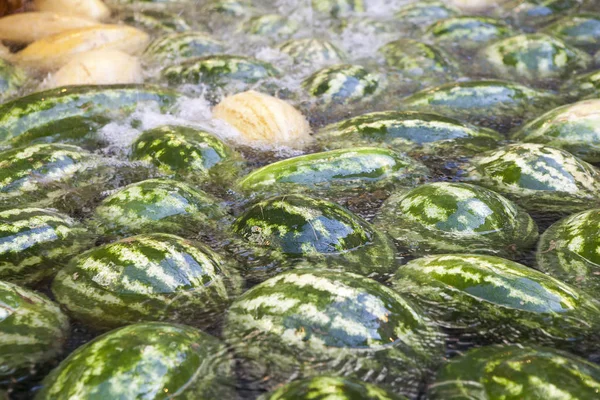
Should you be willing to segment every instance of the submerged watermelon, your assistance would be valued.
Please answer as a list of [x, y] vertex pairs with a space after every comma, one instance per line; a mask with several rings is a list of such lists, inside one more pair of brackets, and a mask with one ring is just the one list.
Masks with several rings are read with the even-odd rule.
[[330, 374], [353, 377], [365, 382], [375, 382], [393, 386], [398, 393], [415, 394], [418, 382], [423, 373], [443, 355], [443, 348], [439, 334], [421, 315], [421, 311], [392, 290], [377, 282], [354, 274], [319, 270], [299, 269], [282, 273], [249, 290], [232, 304], [227, 315], [224, 330], [225, 339], [243, 361], [245, 372], [265, 386], [272, 387], [292, 379]]
[[0, 241], [2, 245], [0, 249], [0, 279], [21, 284], [34, 284], [46, 278], [51, 277], [73, 256], [91, 246], [93, 241], [91, 234], [81, 225], [69, 217], [51, 210], [32, 208], [20, 208], [0, 212]]
[[190, 327], [161, 323], [143, 323], [132, 325], [109, 332], [84, 345], [76, 350], [45, 378], [42, 389], [36, 394], [35, 400], [68, 399], [77, 398], [95, 400], [134, 398], [164, 399], [176, 396], [182, 399], [209, 400], [234, 398], [233, 375], [233, 361], [227, 353], [225, 346], [216, 338]]
[[162, 36], [151, 42], [144, 52], [143, 56], [146, 61], [163, 65], [170, 64], [182, 60], [204, 56], [211, 54], [219, 54], [223, 52], [224, 48], [224, 44], [205, 33], [201, 32], [181, 32]]
[[600, 14], [592, 13], [582, 13], [565, 17], [554, 23], [544, 28], [544, 31], [551, 35], [558, 37], [570, 44], [592, 53], [600, 49]]
[[306, 38], [302, 39], [294, 39], [287, 41], [280, 45], [279, 50], [293, 59], [296, 64], [308, 64], [312, 65], [335, 64], [342, 62], [346, 59], [345, 53], [333, 44], [325, 40], [314, 38]]
[[414, 2], [403, 7], [394, 15], [395, 19], [399, 20], [404, 23], [409, 23], [420, 28], [424, 28], [437, 21], [459, 15], [460, 11], [443, 1], [428, 0], [424, 1]]
[[470, 16], [457, 16], [459, 17], [448, 18], [437, 22], [428, 27], [425, 35], [434, 40], [438, 46], [451, 46], [466, 51], [472, 51], [490, 42], [514, 35], [514, 30], [504, 22], [495, 18]]
[[319, 70], [304, 80], [301, 84], [308, 93], [322, 104], [348, 104], [359, 102], [367, 101], [375, 95], [382, 89], [383, 83], [380, 75], [371, 73], [363, 67], [358, 65], [340, 64]]
[[17, 94], [19, 89], [26, 83], [27, 77], [24, 71], [17, 67], [12, 65], [7, 60], [0, 59], [0, 100], [4, 100]]
[[363, 0], [311, 0], [312, 8], [314, 11], [325, 14], [329, 14], [334, 17], [352, 12], [365, 12], [365, 6]]
[[[563, 91], [568, 92], [571, 97], [575, 99], [592, 99], [600, 97], [600, 70], [596, 70], [585, 74], [575, 76], [572, 80], [566, 82], [563, 86]], [[600, 50], [598, 54], [600, 57]], [[600, 65], [599, 61], [598, 65]]]
[[318, 376], [320, 377], [311, 378], [292, 382], [278, 389], [271, 393], [261, 396], [258, 400], [314, 400], [318, 399], [355, 400], [406, 400], [404, 396], [398, 395], [377, 386], [352, 379], [329, 376]]
[[467, 249], [474, 253], [497, 255], [511, 258], [532, 247], [538, 238], [537, 226], [530, 216], [504, 197], [490, 190], [477, 186], [461, 183], [438, 182], [424, 185], [407, 191], [394, 193], [384, 204], [381, 213], [375, 220], [375, 225], [393, 237], [400, 247], [416, 255], [435, 253], [460, 253]]
[[152, 234], [131, 237], [90, 250], [75, 258], [59, 272], [52, 284], [52, 291], [59, 303], [75, 318], [96, 329], [105, 329], [142, 321], [167, 321], [180, 322], [200, 327], [207, 327], [213, 325], [238, 291], [240, 282], [233, 268], [206, 246], [168, 234]]
[[426, 314], [443, 327], [469, 334], [471, 338], [492, 342], [511, 342], [541, 344], [570, 348], [584, 348], [597, 340], [597, 331], [600, 321], [600, 308], [593, 299], [571, 286], [523, 265], [493, 256], [457, 254], [429, 256], [412, 261], [398, 269], [392, 281], [394, 289], [423, 308]]
[[0, 381], [19, 379], [31, 373], [36, 365], [53, 359], [60, 353], [69, 334], [69, 325], [67, 317], [60, 311], [59, 307], [43, 295], [8, 282], [0, 281]]
[[369, 223], [334, 203], [299, 195], [285, 195], [258, 202], [253, 205], [232, 224], [233, 232], [250, 244], [254, 250], [254, 264], [250, 273], [256, 279], [275, 273], [282, 262], [289, 262], [305, 260], [343, 265], [347, 270], [368, 276], [381, 277], [394, 270], [394, 248], [385, 235], [372, 227]]
[[293, 35], [300, 27], [298, 21], [286, 17], [278, 14], [268, 14], [257, 17], [254, 17], [247, 21], [245, 25], [245, 30], [252, 34], [257, 35], [266, 36], [272, 39], [275, 38], [287, 38]]
[[415, 77], [424, 76], [434, 76], [447, 77], [454, 73], [456, 68], [448, 56], [439, 49], [425, 43], [410, 39], [400, 39], [388, 43], [378, 49], [378, 52], [384, 57], [386, 66], [391, 70], [400, 71], [406, 75]]
[[453, 360], [442, 369], [429, 389], [428, 398], [435, 400], [442, 400], [463, 398], [477, 399], [530, 400], [545, 399], [549, 400], [568, 399], [593, 400], [597, 398], [600, 385], [600, 369], [597, 365], [567, 353], [540, 347], [512, 346], [492, 346], [471, 350], [461, 357]]
[[551, 213], [569, 213], [587, 209], [600, 202], [600, 173], [594, 167], [563, 150], [537, 144], [524, 144], [506, 146], [483, 154], [471, 160], [472, 167], [468, 170], [468, 178], [479, 184], [506, 196], [531, 212], [542, 214]]
[[161, 33], [182, 32], [189, 31], [193, 28], [178, 14], [162, 10], [142, 9], [135, 9], [137, 10], [128, 9], [119, 14], [118, 18], [128, 25], [134, 26], [146, 31]]

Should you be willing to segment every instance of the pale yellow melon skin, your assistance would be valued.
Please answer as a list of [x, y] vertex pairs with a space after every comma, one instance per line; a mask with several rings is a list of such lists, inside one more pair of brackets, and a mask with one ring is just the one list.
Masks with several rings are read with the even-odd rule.
[[56, 72], [48, 77], [42, 84], [42, 88], [50, 88], [73, 85], [98, 85], [119, 84], [142, 83], [143, 79], [142, 66], [138, 58], [117, 50], [95, 50], [76, 55], [74, 58]]
[[466, 12], [479, 12], [489, 10], [500, 6], [510, 0], [452, 0], [448, 3]]
[[58, 69], [67, 63], [77, 54], [94, 50], [119, 50], [134, 55], [141, 53], [147, 45], [149, 40], [149, 35], [138, 29], [123, 25], [96, 25], [89, 27], [71, 30], [35, 41], [20, 52], [15, 54], [13, 58], [16, 63], [24, 67], [45, 71], [50, 71]]
[[69, 30], [93, 26], [98, 24], [95, 21], [79, 17], [49, 12], [27, 12], [23, 13], [14, 14], [0, 18], [0, 40], [4, 40], [16, 43], [30, 43], [43, 38], [61, 33]]
[[111, 12], [107, 5], [101, 0], [34, 0], [34, 6], [37, 11], [47, 11], [62, 14], [76, 16], [97, 21], [102, 21], [110, 17]]
[[290, 104], [277, 98], [251, 90], [246, 92], [240, 93], [227, 97], [213, 109], [213, 118], [223, 120], [238, 130], [242, 136], [241, 141], [251, 145], [284, 146], [296, 149], [302, 149], [311, 143], [310, 126], [304, 116]]

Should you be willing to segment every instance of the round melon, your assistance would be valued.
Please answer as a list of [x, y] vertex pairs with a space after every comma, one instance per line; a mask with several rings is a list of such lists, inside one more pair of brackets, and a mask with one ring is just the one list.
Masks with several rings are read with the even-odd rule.
[[225, 47], [223, 43], [202, 32], [182, 32], [180, 33], [174, 33], [158, 37], [147, 47], [143, 55], [145, 60], [155, 63], [164, 65], [208, 55], [222, 53]]
[[149, 32], [164, 33], [181, 32], [189, 31], [193, 30], [183, 17], [176, 13], [174, 13], [157, 9], [127, 9], [117, 15], [119, 20], [128, 25], [134, 26]]
[[453, 74], [456, 67], [450, 59], [449, 56], [436, 47], [416, 40], [408, 39], [399, 39], [388, 43], [378, 49], [378, 52], [384, 57], [386, 66], [391, 70], [400, 71], [408, 76], [437, 75], [447, 76]]
[[596, 51], [600, 50], [600, 14], [592, 13], [582, 13], [564, 17], [558, 21], [544, 28], [544, 32], [559, 38], [572, 45], [592, 53]]
[[438, 21], [427, 28], [426, 36], [434, 41], [437, 45], [445, 48], [452, 47], [467, 51], [475, 50], [488, 43], [514, 35], [515, 31], [511, 27], [501, 20], [489, 17], [477, 16], [458, 16]]
[[322, 104], [348, 104], [358, 102], [367, 101], [379, 92], [382, 88], [383, 84], [381, 76], [370, 72], [361, 66], [357, 65], [339, 64], [322, 69], [311, 75], [302, 82], [302, 86], [310, 95], [318, 100]]
[[75, 318], [96, 329], [107, 329], [142, 321], [165, 321], [180, 322], [204, 328], [214, 324], [239, 290], [239, 280], [234, 269], [208, 247], [173, 235], [161, 234], [150, 234], [131, 237], [95, 248], [76, 257], [58, 273], [52, 284], [52, 291], [59, 303]]
[[310, 66], [328, 64], [336, 64], [342, 62], [346, 59], [345, 53], [336, 46], [330, 42], [322, 39], [312, 38], [306, 38], [302, 39], [293, 39], [285, 42], [279, 46], [279, 51], [291, 57], [296, 64], [310, 64]]
[[410, 24], [422, 29], [437, 21], [456, 16], [460, 14], [460, 11], [456, 8], [443, 1], [427, 0], [423, 1], [413, 2], [404, 6], [395, 13], [394, 18], [401, 21], [401, 22]]
[[578, 11], [582, 3], [582, 0], [512, 0], [507, 2], [503, 7], [506, 17], [513, 22], [518, 25], [526, 27], [534, 27], [543, 26], [559, 19], [564, 16]]
[[[567, 92], [571, 96], [576, 99], [594, 99], [600, 97], [600, 70], [596, 70], [589, 73], [581, 74], [566, 82], [563, 86], [563, 92]], [[600, 50], [598, 54], [600, 57]]]
[[444, 400], [454, 398], [524, 400], [593, 399], [597, 398], [600, 385], [600, 369], [597, 365], [567, 353], [548, 348], [534, 347], [525, 347], [517, 345], [493, 346], [471, 350], [461, 357], [454, 359], [442, 369], [430, 387], [428, 398], [435, 400]]
[[394, 193], [384, 204], [381, 212], [375, 221], [375, 225], [391, 236], [401, 248], [415, 255], [434, 253], [460, 253], [468, 249], [469, 252], [503, 256], [511, 258], [534, 246], [538, 236], [538, 228], [529, 215], [503, 196], [485, 188], [463, 183], [440, 182], [423, 185], [407, 191]]
[[137, 398], [160, 399], [175, 396], [182, 399], [211, 400], [216, 399], [232, 399], [235, 395], [233, 377], [233, 361], [227, 352], [225, 347], [218, 339], [190, 327], [163, 323], [140, 323], [114, 330], [99, 337], [77, 349], [44, 379], [41, 390], [36, 394], [35, 400], [68, 399], [82, 398], [93, 400], [127, 398]]
[[294, 379], [327, 374], [355, 378], [368, 383], [376, 382], [394, 387], [395, 391], [415, 395], [419, 379], [443, 354], [443, 346], [438, 332], [422, 316], [421, 310], [384, 285], [358, 275], [333, 271], [298, 269], [282, 273], [252, 288], [234, 302], [228, 312], [224, 326], [224, 338], [242, 362], [245, 373], [268, 388]]
[[591, 345], [597, 336], [598, 323], [600, 323], [600, 309], [594, 300], [574, 287], [520, 264], [493, 256], [465, 254], [428, 256], [412, 261], [398, 269], [391, 281], [394, 289], [423, 308], [427, 316], [441, 326], [479, 342], [501, 343], [506, 342], [548, 345], [574, 349], [578, 346]]
[[312, 9], [319, 13], [328, 14], [332, 17], [337, 17], [337, 16], [354, 12], [365, 12], [365, 6], [363, 0], [311, 0]]
[[266, 14], [249, 19], [245, 24], [245, 30], [250, 33], [255, 35], [266, 36], [270, 38], [287, 38], [291, 36], [299, 30], [300, 26], [299, 22], [282, 15], [276, 14]]
[[471, 160], [471, 168], [468, 169], [467, 176], [470, 180], [506, 196], [531, 212], [542, 213], [569, 213], [584, 210], [598, 203], [600, 199], [600, 174], [596, 168], [563, 150], [537, 144], [524, 143], [506, 146], [480, 155]]

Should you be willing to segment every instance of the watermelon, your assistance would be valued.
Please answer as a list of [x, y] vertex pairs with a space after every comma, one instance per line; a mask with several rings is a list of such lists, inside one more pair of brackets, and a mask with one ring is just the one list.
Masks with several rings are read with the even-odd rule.
[[[587, 99], [587, 98], [592, 99], [600, 97], [600, 69], [589, 73], [577, 75], [563, 85], [563, 92], [568, 92], [570, 96], [576, 99], [582, 98]], [[600, 56], [600, 51], [598, 53]]]
[[403, 99], [401, 108], [405, 110], [420, 111], [438, 113], [445, 116], [506, 132], [523, 121], [539, 114], [558, 105], [558, 98], [550, 92], [537, 90], [512, 82], [492, 80], [484, 80], [481, 81], [457, 82], [423, 90]]
[[96, 208], [94, 215], [99, 227], [105, 234], [142, 233], [151, 232], [182, 233], [198, 232], [202, 229], [212, 226], [225, 217], [226, 213], [217, 199], [207, 193], [195, 189], [184, 183], [167, 179], [151, 179], [129, 185], [103, 200], [101, 204]]
[[63, 138], [81, 138], [94, 133], [98, 128], [114, 119], [128, 115], [141, 105], [148, 104], [158, 105], [164, 112], [170, 110], [180, 96], [177, 92], [153, 86], [127, 84], [129, 85], [90, 85], [62, 87], [35, 93], [0, 104], [0, 141], [12, 140], [13, 144], [26, 144], [34, 140], [59, 141]]
[[600, 209], [592, 209], [569, 216], [555, 223], [542, 234], [536, 254], [537, 268], [550, 275], [578, 287], [586, 290], [593, 296], [597, 297], [600, 289], [600, 258], [599, 254], [600, 242]]
[[171, 64], [183, 60], [214, 54], [222, 53], [225, 47], [223, 43], [211, 37], [209, 34], [201, 32], [183, 32], [179, 33], [174, 33], [158, 37], [153, 41], [149, 45], [144, 52], [143, 59], [149, 62], [164, 65]]
[[504, 7], [506, 16], [517, 25], [532, 26], [542, 26], [557, 20], [567, 14], [577, 12], [582, 4], [582, 0], [512, 0], [507, 2]]
[[394, 18], [404, 23], [410, 24], [422, 29], [437, 21], [456, 16], [460, 14], [459, 10], [443, 1], [427, 0], [410, 3], [404, 6], [394, 14]]
[[285, 42], [279, 46], [279, 51], [291, 57], [296, 64], [307, 64], [312, 65], [333, 64], [343, 62], [347, 57], [345, 53], [336, 46], [330, 42], [325, 40], [313, 38], [305, 38], [303, 39], [293, 39]]
[[0, 279], [21, 284], [34, 284], [46, 278], [51, 277], [72, 257], [93, 244], [92, 235], [82, 226], [70, 217], [51, 210], [35, 208], [18, 208], [0, 212], [0, 241], [3, 245], [0, 249]]
[[92, 400], [136, 398], [159, 399], [172, 398], [205, 400], [234, 398], [233, 377], [233, 361], [220, 341], [212, 336], [190, 327], [163, 323], [140, 323], [114, 330], [103, 335], [77, 349], [45, 378], [42, 389], [36, 394], [35, 400], [82, 399]]
[[358, 399], [367, 400], [406, 400], [406, 397], [395, 394], [377, 386], [353, 379], [330, 376], [318, 376], [320, 377], [309, 378], [292, 382], [270, 393], [261, 396], [258, 400], [304, 400], [327, 399], [350, 400]]
[[335, 17], [340, 15], [347, 14], [353, 12], [365, 12], [365, 6], [363, 0], [311, 0], [312, 9], [319, 13], [332, 15], [330, 16]]
[[582, 13], [565, 17], [554, 23], [544, 28], [544, 32], [559, 38], [572, 45], [592, 53], [600, 49], [600, 14], [590, 13]]
[[149, 32], [166, 33], [190, 31], [192, 29], [185, 19], [178, 14], [162, 10], [148, 9], [134, 10], [130, 9], [124, 11], [118, 15], [118, 19], [128, 25], [136, 27]]
[[284, 195], [263, 200], [252, 205], [233, 222], [232, 231], [252, 247], [253, 252], [248, 274], [252, 280], [261, 280], [276, 272], [283, 262], [306, 260], [344, 265], [347, 270], [368, 276], [381, 277], [394, 270], [394, 247], [385, 236], [361, 218], [334, 203], [301, 195]]
[[578, 71], [584, 70], [590, 67], [592, 63], [591, 57], [578, 49], [570, 46], [561, 40], [544, 34], [523, 34], [494, 42], [481, 50], [479, 56], [484, 66], [484, 72], [489, 66], [493, 76], [504, 79], [514, 79], [535, 84], [542, 84], [565, 78]]
[[386, 66], [391, 70], [398, 70], [410, 76], [418, 76], [432, 74], [446, 75], [454, 72], [455, 67], [449, 57], [436, 47], [411, 39], [399, 39], [388, 43], [378, 49], [378, 52], [384, 57]]
[[600, 318], [600, 308], [594, 300], [574, 287], [520, 264], [493, 256], [465, 254], [428, 256], [412, 261], [398, 269], [391, 281], [393, 289], [423, 308], [427, 316], [443, 327], [476, 340], [488, 342], [512, 342], [548, 345], [575, 349], [578, 345], [582, 348], [596, 340]]
[[233, 18], [247, 17], [254, 12], [252, 4], [249, 0], [209, 0], [201, 10], [203, 15], [215, 14]]
[[527, 144], [523, 143], [506, 146], [480, 155], [471, 160], [471, 166], [467, 172], [467, 179], [504, 195], [530, 211], [543, 214], [570, 213], [587, 209], [600, 202], [600, 174], [596, 168], [563, 150], [537, 144]]
[[282, 273], [252, 288], [234, 302], [227, 313], [223, 330], [224, 338], [242, 362], [244, 373], [268, 389], [293, 379], [327, 374], [355, 378], [368, 383], [376, 382], [394, 387], [395, 391], [415, 396], [419, 380], [428, 369], [437, 363], [443, 352], [441, 336], [422, 315], [422, 311], [389, 288], [368, 278], [345, 272], [305, 269], [298, 269]]
[[441, 370], [433, 384], [429, 388], [428, 399], [440, 400], [464, 398], [475, 399], [532, 400], [543, 399], [551, 400], [568, 399], [597, 399], [600, 386], [600, 368], [596, 365], [568, 353], [541, 347], [525, 347], [517, 345], [506, 345], [502, 346], [492, 346], [471, 350], [463, 356], [452, 361]]
[[600, 99], [594, 99], [567, 105], [551, 110], [530, 122], [513, 135], [513, 139], [529, 143], [537, 143], [563, 149], [584, 160], [593, 163], [600, 163]]
[[4, 100], [17, 94], [20, 88], [26, 83], [27, 77], [24, 71], [17, 67], [12, 65], [7, 60], [0, 59], [0, 100]]
[[353, 192], [357, 193], [366, 189], [371, 191], [377, 188], [381, 188], [397, 186], [413, 186], [429, 172], [427, 168], [420, 163], [408, 157], [387, 149], [363, 147], [365, 148], [343, 149], [305, 155], [296, 157], [273, 163], [252, 172], [239, 182], [239, 187], [245, 192], [251, 194], [260, 194], [269, 193], [280, 194], [308, 192], [317, 194], [322, 193], [329, 196], [341, 193]]
[[363, 146], [373, 145], [387, 147], [400, 151], [413, 151], [423, 153], [434, 154], [440, 152], [447, 156], [459, 154], [474, 154], [495, 148], [498, 142], [503, 139], [501, 135], [489, 129], [481, 128], [436, 114], [407, 111], [387, 111], [369, 113], [357, 116], [328, 125], [319, 131], [317, 138], [322, 146], [330, 148], [350, 148], [358, 145]]
[[157, 127], [143, 132], [132, 145], [131, 160], [145, 161], [153, 163], [163, 174], [184, 178], [188, 181], [197, 181], [201, 182], [209, 178], [219, 182], [225, 182], [234, 178], [238, 173], [242, 163], [241, 155], [213, 135], [208, 132], [182, 126], [165, 125]]
[[58, 273], [52, 284], [52, 291], [58, 302], [75, 318], [96, 329], [107, 329], [142, 321], [165, 321], [180, 322], [205, 328], [214, 324], [239, 290], [239, 280], [233, 267], [206, 246], [171, 235], [161, 233], [130, 237], [95, 248], [76, 257]]
[[489, 17], [477, 16], [458, 16], [438, 21], [427, 28], [425, 35], [432, 40], [439, 46], [449, 46], [457, 48], [464, 51], [472, 51], [477, 49], [488, 43], [514, 35], [515, 31], [511, 27], [501, 20]]
[[396, 192], [384, 203], [380, 214], [375, 221], [375, 225], [388, 234], [395, 240], [399, 247], [415, 255], [434, 253], [459, 253], [469, 248], [469, 252], [504, 256], [511, 258], [532, 247], [538, 238], [538, 229], [531, 217], [506, 198], [488, 189], [464, 183], [437, 182], [420, 186], [411, 190]]
[[383, 85], [382, 78], [379, 74], [375, 74], [358, 65], [340, 64], [324, 68], [307, 77], [302, 83], [303, 88], [313, 97], [317, 99], [322, 105], [335, 104], [345, 104], [365, 101], [371, 98], [381, 90]]
[[216, 87], [237, 84], [245, 85], [252, 84], [265, 79], [279, 75], [279, 71], [269, 63], [250, 57], [220, 54], [222, 55], [212, 55], [185, 60], [180, 63], [165, 68], [161, 73], [163, 79], [167, 81], [170, 85], [189, 84], [198, 84], [200, 83]]
[[300, 26], [299, 22], [278, 14], [267, 14], [251, 18], [245, 24], [245, 30], [250, 33], [255, 35], [266, 36], [270, 38], [287, 38], [291, 36], [299, 30]]
[[20, 379], [27, 377], [36, 365], [49, 361], [61, 353], [69, 334], [69, 326], [68, 319], [55, 304], [43, 295], [8, 282], [0, 281], [0, 381]]

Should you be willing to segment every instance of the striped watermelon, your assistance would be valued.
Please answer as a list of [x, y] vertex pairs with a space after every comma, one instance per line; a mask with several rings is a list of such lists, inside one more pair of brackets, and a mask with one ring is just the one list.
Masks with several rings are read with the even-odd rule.
[[91, 234], [81, 225], [69, 217], [51, 210], [35, 208], [20, 208], [0, 212], [0, 261], [0, 279], [21, 284], [34, 284], [46, 278], [51, 277], [73, 256], [91, 246], [93, 241]]
[[313, 263], [320, 262], [343, 265], [346, 270], [369, 276], [380, 277], [393, 271], [395, 252], [393, 246], [386, 237], [367, 222], [336, 204], [326, 201], [299, 195], [287, 195], [271, 198], [255, 203], [243, 214], [236, 219], [232, 226], [233, 232], [246, 241], [252, 248], [252, 259], [249, 273], [252, 280], [262, 280], [266, 276], [276, 273], [282, 262], [292, 262], [302, 260], [308, 260]]
[[0, 381], [19, 379], [25, 377], [31, 373], [35, 365], [51, 360], [62, 352], [63, 345], [69, 336], [69, 324], [67, 318], [54, 303], [45, 296], [8, 282], [0, 281]]
[[3, 101], [17, 94], [19, 89], [26, 83], [27, 77], [24, 71], [17, 67], [12, 65], [7, 60], [0, 59], [0, 100]]
[[158, 37], [145, 49], [143, 56], [144, 60], [161, 65], [165, 65], [188, 59], [215, 54], [223, 53], [224, 48], [224, 44], [205, 33], [201, 32], [182, 32], [180, 33], [174, 33]]
[[133, 142], [131, 160], [146, 161], [152, 163], [164, 174], [193, 181], [202, 182], [209, 178], [219, 182], [226, 182], [234, 178], [238, 173], [242, 163], [240, 155], [219, 139], [208, 132], [182, 126], [160, 126], [144, 132]]
[[317, 399], [356, 400], [406, 400], [406, 397], [395, 394], [377, 386], [352, 379], [329, 376], [321, 376], [292, 382], [278, 389], [271, 393], [259, 397], [259, 400], [313, 400]]
[[164, 234], [151, 234], [131, 237], [95, 248], [76, 257], [58, 273], [52, 284], [52, 291], [59, 303], [75, 318], [96, 329], [105, 329], [142, 321], [173, 321], [201, 327], [213, 326], [238, 290], [240, 283], [235, 270], [208, 247], [176, 236]]
[[600, 320], [600, 308], [594, 300], [575, 288], [523, 265], [496, 257], [484, 255], [456, 254], [429, 256], [412, 261], [398, 269], [392, 281], [394, 289], [423, 308], [428, 316], [443, 327], [467, 334], [470, 338], [490, 342], [502, 342], [529, 343], [570, 348], [581, 350], [597, 339]]
[[427, 0], [423, 1], [413, 2], [402, 7], [394, 16], [394, 18], [404, 23], [407, 23], [423, 29], [435, 22], [441, 20], [459, 15], [460, 11], [443, 1]]
[[383, 85], [382, 78], [379, 74], [374, 74], [359, 65], [340, 64], [322, 69], [311, 75], [302, 82], [303, 88], [313, 97], [319, 100], [320, 104], [346, 104], [365, 101], [371, 98], [381, 90]]
[[572, 45], [592, 53], [600, 49], [600, 15], [593, 13], [582, 13], [568, 16], [567, 16], [544, 28], [543, 31], [551, 35], [559, 38]]
[[400, 247], [415, 255], [434, 253], [460, 253], [467, 249], [471, 252], [476, 253], [515, 257], [535, 244], [538, 237], [537, 226], [530, 216], [504, 197], [488, 189], [464, 183], [439, 182], [423, 185], [407, 191], [394, 193], [384, 204], [381, 213], [375, 220], [375, 225], [393, 237]]
[[252, 288], [235, 301], [229, 309], [224, 326], [224, 338], [242, 361], [244, 372], [268, 388], [293, 379], [329, 374], [356, 378], [366, 382], [375, 382], [392, 386], [396, 391], [414, 395], [420, 378], [430, 366], [434, 365], [444, 353], [440, 335], [422, 316], [421, 311], [392, 290], [381, 284], [358, 275], [335, 271], [297, 269], [282, 273]]
[[249, 33], [256, 35], [265, 36], [271, 39], [280, 38], [287, 38], [291, 36], [299, 30], [300, 26], [299, 22], [278, 14], [266, 14], [261, 16], [253, 17], [245, 23], [245, 30]]
[[430, 38], [439, 46], [450, 46], [465, 51], [472, 51], [488, 43], [514, 35], [514, 30], [504, 22], [498, 19], [480, 16], [458, 16], [438, 21], [427, 28], [426, 37]]
[[386, 111], [369, 113], [357, 116], [328, 125], [320, 130], [317, 137], [321, 145], [330, 148], [351, 148], [358, 145], [374, 145], [388, 147], [400, 151], [412, 151], [430, 154], [441, 153], [448, 156], [477, 153], [497, 147], [497, 141], [502, 140], [502, 136], [492, 130], [478, 127], [436, 114], [407, 111]]
[[167, 179], [150, 179], [127, 186], [102, 201], [95, 211], [94, 215], [101, 229], [108, 234], [151, 232], [165, 232], [170, 233], [197, 232], [201, 229], [213, 225], [225, 216], [225, 210], [220, 206], [219, 201], [207, 193], [195, 189], [184, 183]]
[[385, 149], [364, 147], [366, 148], [343, 149], [305, 155], [296, 157], [273, 163], [252, 172], [239, 182], [239, 186], [245, 193], [265, 195], [263, 193], [281, 194], [306, 192], [311, 193], [322, 193], [330, 196], [342, 193], [353, 192], [357, 193], [363, 190], [399, 186], [413, 186], [429, 172], [427, 168], [417, 161], [390, 150]]
[[538, 143], [566, 150], [583, 160], [593, 163], [600, 163], [600, 99], [593, 99], [579, 102], [559, 107], [544, 114], [526, 125], [514, 135], [513, 139], [529, 143]]
[[467, 171], [468, 178], [479, 184], [506, 196], [531, 212], [544, 213], [568, 213], [588, 209], [600, 201], [600, 174], [594, 167], [563, 150], [536, 144], [523, 144], [506, 146], [483, 154], [471, 160], [472, 167]]
[[204, 15], [214, 14], [237, 18], [242, 17], [246, 17], [252, 14], [254, 11], [251, 1], [247, 0], [209, 0], [201, 10]]
[[36, 395], [35, 400], [82, 399], [96, 400], [119, 399], [164, 399], [176, 397], [180, 399], [192, 400], [234, 399], [233, 378], [233, 361], [220, 341], [214, 337], [190, 327], [161, 323], [140, 323], [111, 331], [80, 347], [47, 376], [40, 391]]
[[542, 84], [567, 77], [577, 71], [589, 68], [592, 63], [591, 57], [583, 52], [565, 43], [561, 40], [544, 34], [525, 34], [504, 39], [493, 43], [481, 50], [480, 57], [485, 69], [491, 68], [494, 76], [503, 79], [513, 79], [538, 84]]
[[150, 9], [126, 9], [118, 15], [118, 19], [127, 25], [134, 26], [148, 32], [162, 33], [181, 32], [189, 31], [193, 28], [178, 14], [162, 10]]
[[592, 209], [572, 215], [554, 224], [541, 236], [536, 255], [537, 261], [537, 268], [546, 273], [573, 285], [587, 290], [591, 295], [598, 297], [600, 286], [600, 209]]
[[571, 399], [590, 400], [597, 399], [600, 388], [600, 367], [583, 359], [567, 353], [541, 347], [524, 347], [516, 345], [504, 346], [493, 346], [470, 350], [463, 356], [452, 361], [441, 370], [435, 381], [429, 388], [428, 398], [434, 400], [461, 399], [548, 400]]
[[378, 52], [385, 58], [385, 63], [389, 70], [396, 70], [413, 77], [434, 75], [446, 77], [454, 74], [456, 67], [450, 59], [448, 55], [444, 53], [439, 49], [431, 45], [411, 39], [399, 39], [388, 43], [378, 49]]
[[317, 65], [341, 63], [347, 58], [346, 54], [336, 46], [328, 41], [315, 38], [306, 38], [302, 39], [294, 39], [287, 41], [280, 45], [279, 51], [291, 57], [296, 64], [309, 64], [312, 66]]
[[522, 121], [538, 115], [545, 110], [555, 107], [558, 103], [557, 97], [550, 92], [535, 90], [519, 84], [503, 81], [489, 80], [452, 83], [424, 90], [403, 99], [401, 107], [407, 110], [430, 112], [438, 113], [445, 116], [506, 132], [511, 128], [519, 125]]
[[[569, 93], [572, 98], [579, 99], [581, 98], [586, 99], [600, 98], [600, 69], [589, 73], [578, 75], [571, 80], [566, 82], [562, 90]], [[600, 50], [598, 53], [598, 58], [600, 61]], [[600, 62], [596, 64], [600, 64]]]
[[543, 26], [560, 18], [569, 13], [577, 12], [582, 4], [582, 0], [514, 0], [506, 2], [505, 9], [505, 15], [514, 23], [521, 26]]
[[365, 12], [365, 5], [363, 0], [311, 0], [312, 9], [319, 13], [328, 14], [335, 18], [336, 17], [341, 15], [350, 13], [355, 12]]

